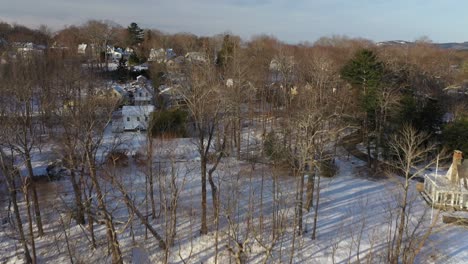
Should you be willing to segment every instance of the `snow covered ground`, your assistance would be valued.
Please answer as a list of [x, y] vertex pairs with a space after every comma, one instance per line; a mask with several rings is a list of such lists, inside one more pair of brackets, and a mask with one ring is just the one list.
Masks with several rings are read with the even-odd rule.
[[[200, 201], [201, 193], [199, 157], [192, 139], [172, 139], [163, 141], [158, 140], [154, 146], [156, 165], [155, 192], [157, 219], [149, 218], [153, 227], [166, 238], [169, 228], [170, 216], [168, 207], [160, 206], [160, 200], [170, 200], [171, 172], [177, 176], [176, 184], [180, 192], [177, 208], [177, 233], [168, 257], [168, 263], [225, 263], [236, 249], [234, 241], [241, 242], [246, 253], [246, 263], [262, 263], [265, 256], [269, 256], [267, 263], [317, 263], [345, 263], [349, 261], [368, 260], [372, 263], [380, 262], [379, 254], [384, 254], [386, 234], [390, 218], [389, 213], [398, 206], [395, 201], [401, 178], [382, 177], [376, 178], [367, 176], [362, 161], [352, 158], [348, 159], [345, 152], [335, 160], [340, 172], [335, 177], [322, 179], [316, 240], [311, 239], [314, 212], [304, 212], [305, 232], [304, 236], [295, 236], [292, 228], [294, 224], [294, 205], [297, 180], [290, 176], [287, 170], [275, 169], [266, 164], [255, 164], [229, 157], [223, 159], [214, 176], [220, 192], [219, 226], [215, 225], [211, 203], [211, 192], [208, 186], [208, 235], [200, 236]], [[39, 185], [39, 195], [45, 221], [45, 236], [37, 239], [36, 244], [40, 263], [69, 263], [71, 254], [75, 262], [92, 263], [109, 263], [104, 225], [95, 225], [98, 242], [98, 249], [90, 249], [89, 234], [86, 226], [78, 226], [71, 220], [68, 206], [72, 206], [72, 189], [67, 179]], [[113, 188], [109, 182], [102, 180], [107, 202], [116, 222], [119, 241], [126, 263], [162, 263], [165, 254], [157, 245], [157, 241], [149, 234], [145, 239], [145, 229], [136, 217], [129, 219], [128, 211], [119, 192]], [[417, 261], [421, 263], [468, 263], [468, 230], [462, 227], [442, 224], [439, 218], [434, 232], [430, 237]], [[127, 190], [142, 212], [148, 213], [145, 201], [145, 169], [130, 158], [130, 164], [126, 167], [106, 171], [125, 184]], [[104, 147], [100, 150], [103, 155], [116, 144], [128, 151], [130, 157], [138, 152], [145, 153], [146, 137], [144, 133], [135, 132], [116, 134], [105, 131]], [[7, 222], [0, 227], [0, 263], [22, 263], [21, 248], [16, 239], [16, 234]], [[423, 226], [427, 226], [430, 220], [430, 208], [412, 186], [410, 198], [412, 205], [409, 217], [415, 221], [421, 217], [425, 219]], [[47, 162], [42, 159], [53, 157], [53, 147], [35, 154], [33, 161], [35, 172], [40, 173]], [[274, 221], [282, 230], [282, 235], [273, 240], [271, 234]], [[0, 219], [7, 215], [7, 203], [2, 203]], [[26, 222], [25, 206], [22, 201], [23, 222]], [[265, 254], [271, 245], [271, 255]], [[374, 252], [370, 261], [370, 252]], [[275, 187], [277, 191], [273, 197]]]

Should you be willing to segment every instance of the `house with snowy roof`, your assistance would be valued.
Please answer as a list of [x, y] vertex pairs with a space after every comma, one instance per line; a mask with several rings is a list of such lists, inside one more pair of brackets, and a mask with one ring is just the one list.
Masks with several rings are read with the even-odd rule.
[[436, 207], [445, 208], [450, 208], [464, 210], [468, 210], [468, 160], [463, 160], [463, 154], [461, 151], [455, 150], [453, 156], [453, 161], [446, 175], [430, 174], [425, 176], [424, 189], [423, 194], [428, 201]]
[[173, 58], [177, 56], [176, 55], [172, 48], [166, 49], [160, 48], [158, 49], [151, 49], [150, 52], [149, 56], [148, 61], [154, 61], [160, 63], [164, 63]]
[[122, 106], [121, 116], [123, 121], [123, 130], [147, 130], [149, 122], [152, 112], [154, 112], [154, 105], [142, 105], [140, 106]]
[[208, 62], [208, 56], [203, 52], [188, 52], [185, 56], [186, 61], [193, 63], [204, 63]]
[[124, 51], [120, 48], [116, 48], [112, 46], [107, 46], [107, 50], [106, 52], [109, 59], [113, 61], [118, 61], [123, 57], [124, 53]]
[[152, 104], [153, 98], [153, 93], [148, 87], [141, 85], [143, 86], [140, 86], [136, 87], [134, 93], [133, 92], [134, 104], [137, 106], [144, 105], [148, 105]]
[[81, 43], [83, 44], [79, 44], [77, 49], [77, 53], [81, 55], [86, 55], [90, 53], [90, 51], [88, 45], [89, 44]]

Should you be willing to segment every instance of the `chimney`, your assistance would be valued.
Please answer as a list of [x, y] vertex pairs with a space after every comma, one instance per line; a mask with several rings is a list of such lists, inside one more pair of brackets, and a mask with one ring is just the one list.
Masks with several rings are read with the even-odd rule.
[[455, 150], [453, 156], [453, 164], [460, 165], [461, 165], [461, 162], [463, 158], [463, 153], [461, 151], [457, 150]]
[[457, 150], [455, 150], [453, 155], [453, 159], [452, 164], [448, 172], [449, 179], [452, 183], [453, 184], [458, 184], [459, 180], [459, 175], [458, 168], [461, 164], [461, 162], [463, 158], [463, 154], [461, 151]]

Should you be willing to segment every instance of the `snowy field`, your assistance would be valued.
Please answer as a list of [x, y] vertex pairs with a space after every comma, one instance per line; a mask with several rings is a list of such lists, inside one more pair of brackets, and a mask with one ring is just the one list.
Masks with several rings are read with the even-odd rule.
[[[232, 157], [224, 157], [214, 176], [220, 195], [219, 224], [215, 224], [212, 207], [211, 192], [208, 184], [208, 235], [200, 236], [200, 201], [201, 193], [199, 157], [192, 139], [171, 139], [154, 143], [155, 194], [157, 217], [148, 219], [153, 227], [164, 237], [170, 236], [170, 225], [172, 217], [170, 204], [172, 191], [177, 189], [177, 222], [173, 245], [167, 252], [167, 263], [229, 263], [230, 257], [240, 249], [235, 242], [242, 243], [246, 263], [263, 263], [268, 256], [266, 263], [346, 263], [353, 262], [380, 263], [384, 258], [388, 225], [391, 211], [397, 207], [396, 197], [401, 179], [397, 177], [368, 177], [362, 162], [343, 153], [335, 160], [340, 172], [333, 178], [322, 178], [320, 185], [320, 199], [316, 239], [312, 241], [311, 236], [314, 214], [314, 207], [310, 212], [304, 211], [305, 234], [299, 237], [293, 232], [295, 191], [298, 181], [291, 176], [287, 170], [275, 169], [269, 165], [238, 160]], [[76, 225], [69, 213], [73, 204], [72, 189], [68, 179], [39, 185], [38, 190], [44, 219], [46, 236], [35, 239], [39, 263], [70, 263], [72, 258], [75, 263], [111, 263], [107, 253], [105, 225], [95, 224], [98, 249], [90, 249], [88, 227]], [[102, 180], [107, 203], [115, 221], [119, 241], [126, 263], [164, 263], [165, 252], [159, 248], [157, 242], [136, 217], [132, 217], [122, 199], [122, 194], [111, 185], [109, 181]], [[108, 130], [105, 135], [104, 147], [100, 150], [102, 155], [117, 144], [119, 148], [127, 150], [130, 157], [128, 166], [104, 169], [102, 173], [103, 178], [110, 176], [115, 177], [125, 185], [126, 190], [140, 210], [147, 215], [151, 213], [145, 201], [145, 169], [132, 158], [138, 152], [144, 153], [147, 145], [145, 133], [124, 133], [117, 139]], [[433, 232], [416, 262], [422, 263], [468, 263], [468, 230], [462, 227], [442, 224], [440, 215], [436, 211], [433, 217], [440, 216]], [[22, 263], [22, 250], [10, 225], [7, 221], [0, 227], [0, 263]], [[411, 209], [408, 216], [416, 220], [423, 216], [422, 232], [430, 223], [431, 209], [416, 191], [415, 186], [411, 186]], [[51, 146], [35, 153], [33, 160], [35, 174], [45, 174], [46, 161], [57, 155]], [[6, 218], [8, 206], [6, 200], [1, 200], [1, 219]], [[280, 235], [272, 236], [273, 226], [281, 230]], [[25, 203], [21, 200], [21, 208], [25, 211]], [[27, 219], [23, 211], [23, 223]]]

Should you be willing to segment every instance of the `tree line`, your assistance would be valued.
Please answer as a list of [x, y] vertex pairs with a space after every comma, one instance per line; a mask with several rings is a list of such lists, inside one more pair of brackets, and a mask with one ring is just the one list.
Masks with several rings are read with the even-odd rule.
[[[377, 46], [365, 39], [323, 38], [314, 44], [289, 45], [269, 36], [258, 36], [249, 41], [227, 34], [211, 37], [199, 37], [189, 34], [164, 34], [156, 30], [143, 30], [134, 23], [125, 28], [110, 22], [93, 20], [79, 26], [70, 26], [52, 34], [46, 27], [36, 30], [4, 23], [0, 25], [0, 36], [9, 42], [32, 41], [74, 49], [80, 43], [93, 43], [102, 48], [108, 45], [133, 48], [140, 61], [145, 61], [151, 48], [173, 48], [178, 55], [191, 51], [203, 51], [209, 58], [206, 63], [184, 63], [177, 72], [185, 77], [177, 83], [169, 78], [162, 78], [168, 71], [165, 65], [153, 61], [149, 70], [154, 84], [178, 85], [176, 92], [185, 102], [178, 117], [190, 124], [183, 131], [192, 139], [199, 157], [197, 176], [201, 189], [199, 200], [201, 210], [192, 221], [196, 222], [201, 235], [220, 230], [220, 226], [225, 226], [224, 238], [231, 258], [238, 263], [244, 263], [248, 253], [246, 247], [253, 239], [265, 248], [264, 264], [272, 257], [273, 251], [287, 234], [291, 236], [290, 263], [302, 237], [306, 236], [306, 215], [312, 216], [311, 240], [317, 237], [323, 177], [332, 177], [336, 172], [335, 159], [345, 137], [349, 133], [356, 133], [364, 144], [370, 176], [382, 173], [382, 161], [388, 164], [406, 179], [402, 185], [401, 207], [391, 213], [386, 261], [412, 263], [429, 233], [421, 233], [409, 222], [407, 214], [412, 204], [408, 197], [409, 181], [422, 172], [415, 173], [410, 169], [436, 156], [443, 146], [460, 149], [468, 153], [466, 95], [450, 95], [443, 89], [455, 84], [463, 84], [467, 73], [464, 69], [466, 53], [438, 49], [429, 43], [417, 43], [411, 46]], [[104, 226], [107, 249], [113, 263], [124, 263], [112, 200], [113, 195], [121, 199], [128, 213], [126, 229], [133, 234], [133, 218], [153, 237], [167, 262], [170, 254], [175, 252], [179, 214], [178, 210], [186, 175], [178, 169], [176, 158], [168, 154], [164, 161], [167, 166], [160, 170], [162, 142], [169, 142], [170, 132], [180, 133], [181, 129], [165, 119], [165, 128], [149, 129], [142, 151], [134, 155], [137, 170], [143, 175], [143, 198], [137, 194], [142, 190], [131, 189], [118, 170], [131, 155], [122, 152], [120, 138], [110, 144], [105, 141], [105, 130], [120, 102], [103, 95], [108, 82], [100, 67], [83, 67], [83, 60], [73, 52], [57, 54], [51, 51], [31, 56], [9, 56], [12, 47], [2, 46], [0, 94], [0, 115], [2, 126], [0, 133], [0, 162], [2, 181], [8, 191], [7, 198], [12, 207], [11, 228], [17, 232], [16, 239], [21, 245], [26, 263], [35, 263], [37, 258], [35, 240], [49, 232], [44, 226], [44, 214], [49, 220], [60, 215], [43, 206], [38, 198], [33, 165], [33, 154], [52, 144], [63, 166], [69, 173], [67, 177], [73, 191], [69, 211], [76, 225], [84, 227], [90, 248], [100, 248], [97, 227]], [[253, 192], [248, 194], [250, 212], [243, 218], [236, 218], [237, 201], [226, 196], [241, 198], [236, 190], [244, 179], [253, 179], [256, 165], [271, 168], [272, 213], [268, 216], [261, 208], [259, 221], [254, 208], [256, 204]], [[251, 165], [250, 171], [232, 178], [226, 187], [218, 174], [229, 158]], [[285, 172], [294, 179], [293, 214], [285, 215], [280, 174]], [[443, 116], [448, 112], [454, 117], [449, 124], [444, 124]], [[68, 255], [72, 263], [79, 259], [68, 246]], [[18, 164], [24, 165], [27, 173], [19, 175]], [[168, 109], [157, 109], [160, 120]], [[252, 226], [241, 226], [244, 220]], [[219, 249], [216, 236], [216, 258]], [[67, 227], [62, 221], [65, 237]]]

